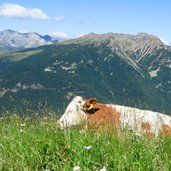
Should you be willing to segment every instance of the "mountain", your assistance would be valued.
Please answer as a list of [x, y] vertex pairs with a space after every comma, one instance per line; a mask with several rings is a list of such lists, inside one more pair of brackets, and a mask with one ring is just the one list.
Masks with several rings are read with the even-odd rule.
[[46, 45], [52, 44], [58, 42], [57, 40], [48, 35], [42, 36], [34, 32], [22, 33], [17, 32], [17, 31], [10, 30], [0, 31], [0, 50], [7, 51], [20, 50], [29, 48], [33, 48], [41, 46]]
[[60, 41], [55, 38], [48, 35], [46, 35], [41, 37], [48, 42], [57, 43]]
[[80, 95], [86, 98], [91, 97], [97, 97], [102, 103], [113, 103], [123, 105], [130, 106], [162, 112], [169, 114], [171, 113], [171, 47], [166, 45], [157, 37], [146, 33], [142, 33], [135, 35], [106, 33], [108, 34], [97, 34], [91, 33], [80, 38], [65, 41], [55, 44], [17, 52], [0, 52], [0, 105], [2, 109], [11, 110], [18, 110], [22, 113], [25, 108], [33, 110], [40, 110], [45, 106], [49, 107], [53, 110], [61, 112], [75, 95]]

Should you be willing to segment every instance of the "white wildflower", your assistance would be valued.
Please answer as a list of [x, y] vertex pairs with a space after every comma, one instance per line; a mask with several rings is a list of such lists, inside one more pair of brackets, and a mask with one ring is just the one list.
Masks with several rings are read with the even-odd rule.
[[85, 130], [81, 130], [78, 132], [82, 135], [85, 134]]
[[20, 133], [23, 133], [25, 131], [22, 129], [20, 129]]
[[93, 147], [91, 146], [86, 146], [84, 148], [87, 150], [89, 150]]
[[44, 117], [43, 120], [47, 120], [47, 117]]
[[139, 133], [134, 134], [138, 137], [141, 137], [141, 134]]
[[108, 146], [111, 144], [108, 140], [107, 143]]
[[24, 123], [19, 125], [21, 126], [19, 127], [25, 127], [27, 125]]
[[75, 166], [73, 169], [73, 171], [81, 171], [80, 167], [79, 166]]
[[5, 118], [1, 117], [0, 116], [0, 120], [3, 120]]
[[123, 158], [126, 159], [127, 158], [124, 154]]
[[101, 171], [107, 171], [106, 167], [105, 166], [101, 169], [99, 170]]

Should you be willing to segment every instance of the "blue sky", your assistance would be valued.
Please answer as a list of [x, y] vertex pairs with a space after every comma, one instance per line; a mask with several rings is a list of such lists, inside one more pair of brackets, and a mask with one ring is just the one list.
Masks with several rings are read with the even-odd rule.
[[41, 34], [49, 34], [58, 36], [64, 38], [76, 37], [85, 34], [92, 32], [99, 33], [108, 33], [106, 32], [121, 33], [136, 34], [140, 32], [146, 32], [157, 36], [171, 42], [171, 0], [5, 0], [7, 1], [0, 0], [0, 30], [11, 29], [24, 32], [28, 31], [32, 31], [37, 32]]

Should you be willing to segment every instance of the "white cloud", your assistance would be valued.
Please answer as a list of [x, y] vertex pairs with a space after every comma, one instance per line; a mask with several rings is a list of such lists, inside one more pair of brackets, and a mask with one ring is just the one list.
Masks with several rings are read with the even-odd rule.
[[21, 30], [20, 30], [17, 32], [23, 33], [27, 33], [31, 32], [31, 31], [23, 29]]
[[82, 37], [86, 35], [87, 34], [80, 34], [75, 37], [77, 38]]
[[49, 34], [50, 36], [55, 38], [59, 40], [66, 40], [71, 38], [71, 36], [65, 33], [61, 32], [57, 32], [59, 31], [55, 32], [52, 32]]
[[168, 43], [170, 42], [162, 38], [159, 39], [166, 45], [171, 46], [171, 43]]
[[61, 15], [56, 17], [53, 19], [59, 22], [65, 20], [65, 16], [63, 15]]
[[22, 6], [15, 4], [10, 3], [7, 3], [0, 5], [0, 16], [13, 18], [24, 19], [28, 18], [41, 19], [50, 19], [41, 9], [31, 8], [26, 8]]

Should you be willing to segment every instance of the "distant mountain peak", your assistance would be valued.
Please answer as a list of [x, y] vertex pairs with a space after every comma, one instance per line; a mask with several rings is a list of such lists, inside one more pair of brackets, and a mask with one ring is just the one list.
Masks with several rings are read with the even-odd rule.
[[12, 30], [5, 30], [0, 32], [0, 50], [6, 51], [13, 50], [20, 50], [28, 48], [33, 48], [45, 45], [53, 44], [58, 42], [59, 41], [47, 35], [43, 36], [35, 32], [20, 33], [20, 32]]
[[145, 32], [141, 32], [137, 34], [135, 35], [137, 36], [151, 36], [151, 35]]
[[10, 30], [12, 29], [9, 29], [2, 31], [3, 32], [16, 33], [18, 33], [18, 31]]

